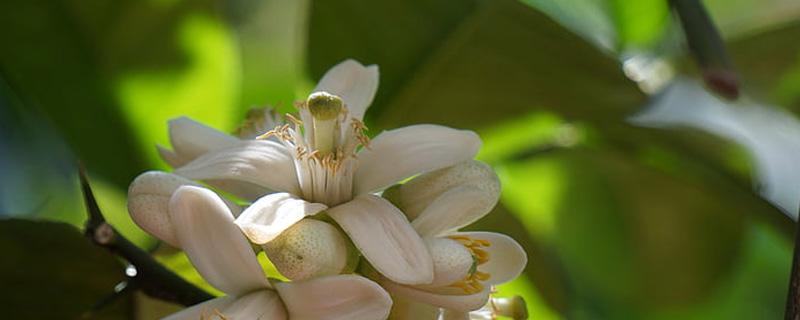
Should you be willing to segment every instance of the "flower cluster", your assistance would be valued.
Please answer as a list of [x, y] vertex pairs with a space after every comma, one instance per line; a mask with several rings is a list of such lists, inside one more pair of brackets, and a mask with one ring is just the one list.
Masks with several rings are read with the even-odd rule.
[[[298, 115], [282, 118], [267, 110], [253, 111], [234, 137], [183, 117], [168, 123], [172, 150], [160, 148], [161, 156], [175, 169], [173, 173], [152, 171], [141, 174], [130, 185], [128, 207], [133, 220], [152, 235], [173, 246], [184, 250], [197, 270], [209, 283], [227, 295], [186, 309], [168, 319], [384, 319], [388, 317], [416, 319], [444, 317], [469, 318], [469, 312], [495, 305], [490, 297], [492, 286], [514, 279], [528, 262], [525, 253], [513, 239], [499, 233], [458, 231], [488, 213], [498, 201], [501, 186], [492, 168], [473, 159], [482, 143], [474, 132], [435, 125], [414, 125], [380, 133], [370, 141], [362, 119], [378, 88], [378, 69], [348, 59], [327, 72], [307, 99], [297, 104]], [[261, 250], [282, 275], [282, 281], [266, 275], [256, 256]]]

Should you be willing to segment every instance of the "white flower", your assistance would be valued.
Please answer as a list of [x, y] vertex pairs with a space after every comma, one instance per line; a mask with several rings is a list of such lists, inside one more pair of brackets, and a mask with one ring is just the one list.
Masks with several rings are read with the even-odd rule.
[[[376, 66], [365, 67], [352, 60], [346, 60], [326, 73], [305, 103], [299, 105], [299, 119], [289, 118], [293, 124], [280, 126], [258, 140], [241, 140], [185, 119], [170, 123], [170, 135], [174, 151], [161, 150], [166, 160], [177, 166], [175, 173], [186, 178], [201, 180], [255, 202], [235, 220], [245, 234], [254, 243], [264, 245], [303, 218], [325, 211], [347, 234], [358, 249], [375, 269], [394, 282], [406, 284], [425, 284], [433, 281], [433, 263], [425, 244], [400, 210], [387, 201], [373, 193], [411, 176], [450, 166], [474, 158], [482, 142], [474, 132], [433, 125], [416, 125], [383, 132], [370, 142], [363, 133], [364, 127], [361, 121], [377, 90], [378, 71]], [[151, 210], [133, 204], [131, 214], [136, 222], [151, 233], [158, 234], [158, 229], [170, 224], [165, 218], [153, 218]], [[138, 194], [146, 195], [154, 192], [142, 187]], [[163, 179], [172, 181], [179, 178], [171, 176]], [[131, 189], [139, 189], [135, 181]]]
[[227, 295], [188, 308], [170, 316], [166, 319], [328, 319], [382, 319], [387, 316], [392, 303], [388, 294], [375, 283], [363, 277], [355, 275], [340, 275], [316, 278], [312, 280], [289, 282], [271, 281], [266, 278], [250, 245], [234, 222], [234, 217], [225, 202], [213, 192], [204, 188], [192, 186], [181, 186], [173, 193], [167, 205], [171, 228], [164, 230], [166, 236], [182, 247], [197, 270], [209, 283]]
[[380, 282], [393, 295], [447, 309], [464, 312], [478, 309], [485, 305], [489, 298], [491, 286], [509, 281], [517, 277], [527, 264], [527, 256], [518, 243], [506, 235], [489, 232], [457, 232], [458, 229], [471, 223], [487, 214], [499, 200], [500, 188], [498, 178], [490, 167], [478, 161], [467, 161], [457, 165], [425, 174], [385, 191], [384, 196], [390, 199], [412, 219], [412, 225], [424, 239], [433, 258], [435, 274], [433, 281], [427, 284], [410, 286], [386, 280]]

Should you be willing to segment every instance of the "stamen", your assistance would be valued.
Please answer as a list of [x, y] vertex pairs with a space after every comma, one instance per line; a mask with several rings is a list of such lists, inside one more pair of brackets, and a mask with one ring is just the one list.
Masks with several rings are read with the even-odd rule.
[[228, 317], [227, 317], [223, 314], [217, 309], [215, 308], [213, 311], [215, 315], [217, 315], [220, 319], [224, 320], [228, 320]]
[[294, 115], [287, 113], [285, 115], [286, 118], [297, 126], [302, 126], [303, 124], [303, 122], [295, 117]]
[[465, 235], [455, 235], [447, 237], [458, 242], [468, 249], [472, 255], [474, 262], [473, 268], [465, 278], [449, 286], [461, 289], [467, 294], [473, 294], [482, 291], [485, 287], [480, 283], [487, 281], [491, 276], [489, 273], [478, 271], [477, 266], [488, 262], [490, 258], [489, 252], [483, 249], [492, 245], [489, 241], [482, 239], [474, 239]]

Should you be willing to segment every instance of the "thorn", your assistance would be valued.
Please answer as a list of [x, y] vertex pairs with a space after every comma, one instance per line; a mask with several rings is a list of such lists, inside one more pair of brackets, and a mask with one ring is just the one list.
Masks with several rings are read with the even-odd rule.
[[89, 218], [87, 222], [87, 230], [92, 229], [101, 223], [105, 221], [92, 190], [89, 181], [87, 173], [85, 168], [80, 161], [78, 164], [79, 177], [86, 208]]

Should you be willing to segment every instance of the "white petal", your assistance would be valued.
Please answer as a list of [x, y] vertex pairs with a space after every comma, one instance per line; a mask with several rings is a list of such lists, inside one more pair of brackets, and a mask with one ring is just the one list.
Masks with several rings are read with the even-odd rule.
[[490, 287], [481, 292], [469, 295], [452, 295], [438, 294], [416, 289], [411, 287], [391, 282], [392, 281], [383, 281], [382, 286], [392, 294], [420, 302], [429, 304], [443, 308], [451, 309], [465, 312], [479, 309], [485, 305], [489, 299]]
[[168, 214], [168, 208], [169, 200], [174, 192], [181, 186], [186, 185], [198, 185], [192, 181], [176, 175], [164, 172], [154, 171], [148, 171], [138, 176], [131, 184], [128, 191], [128, 210], [135, 223], [150, 234], [164, 241], [173, 246], [178, 247], [178, 242], [172, 227], [172, 223]]
[[162, 320], [187, 320], [208, 319], [212, 319], [211, 316], [214, 315], [213, 310], [221, 310], [230, 305], [236, 300], [236, 297], [230, 296], [223, 296], [194, 305], [172, 314], [166, 317], [162, 318]]
[[439, 309], [438, 307], [397, 296], [392, 296], [393, 303], [390, 316], [390, 320], [407, 320], [430, 319], [438, 319], [439, 313]]
[[175, 192], [169, 204], [170, 214], [178, 241], [199, 273], [211, 284], [227, 294], [238, 295], [269, 286], [252, 248], [234, 222], [233, 216], [222, 200], [210, 190], [191, 186], [182, 186]]
[[379, 77], [378, 67], [374, 64], [366, 67], [354, 60], [348, 59], [338, 64], [326, 72], [313, 91], [314, 92], [324, 91], [341, 97], [349, 111], [350, 117], [361, 120], [367, 109], [372, 102], [378, 87]]
[[294, 161], [283, 145], [272, 141], [258, 140], [242, 141], [234, 147], [228, 148], [205, 154], [184, 166], [175, 170], [177, 174], [193, 179], [206, 180], [228, 179], [256, 184], [272, 190], [281, 191], [298, 194], [300, 190], [294, 166]]
[[467, 225], [479, 219], [489, 212], [496, 205], [500, 195], [500, 184], [499, 179], [492, 168], [486, 164], [475, 160], [470, 160], [452, 166], [430, 172], [416, 177], [398, 186], [393, 187], [385, 191], [383, 196], [397, 205], [406, 214], [423, 237], [430, 236], [438, 236]]
[[211, 300], [191, 307], [165, 318], [167, 320], [179, 320], [184, 319], [188, 320], [207, 319], [264, 319], [277, 320], [286, 319], [286, 311], [278, 295], [273, 290], [260, 290], [245, 295], [238, 298], [232, 296], [228, 296]]
[[400, 211], [385, 199], [373, 195], [367, 194], [328, 210], [329, 216], [335, 220], [349, 236], [355, 245], [375, 269], [388, 278], [398, 283], [413, 284], [421, 284], [430, 283], [433, 279], [433, 262], [425, 244]]
[[384, 132], [371, 141], [369, 149], [365, 148], [358, 155], [358, 167], [354, 180], [355, 194], [362, 194], [382, 189], [410, 176], [450, 166], [473, 158], [477, 153], [481, 145], [481, 140], [474, 132], [466, 130], [459, 130], [441, 126], [424, 124], [409, 126]]
[[259, 199], [251, 205], [236, 219], [236, 223], [252, 243], [262, 245], [270, 241], [279, 235], [288, 228], [305, 217], [316, 214], [328, 208], [324, 204], [312, 203], [299, 199], [288, 193], [278, 193], [265, 196]]
[[455, 235], [465, 235], [471, 238], [486, 240], [492, 245], [483, 249], [489, 253], [489, 261], [484, 264], [478, 266], [478, 270], [489, 273], [490, 277], [485, 284], [494, 285], [504, 283], [515, 279], [524, 269], [527, 263], [527, 256], [523, 248], [513, 239], [503, 234], [490, 232], [460, 232]]
[[[133, 220], [145, 231], [175, 247], [179, 247], [172, 227], [172, 223], [168, 213], [168, 203], [175, 190], [184, 185], [199, 186], [197, 183], [177, 175], [158, 171], [148, 171], [140, 175], [131, 183], [128, 193], [128, 210]], [[242, 209], [232, 202], [226, 200], [226, 204], [234, 214], [238, 214]]]
[[185, 117], [179, 117], [169, 121], [169, 136], [174, 152], [164, 158], [164, 152], [162, 152], [162, 156], [171, 166], [176, 167], [180, 166], [210, 151], [217, 150], [230, 147], [239, 142], [238, 138], [231, 136], [220, 131]]
[[265, 195], [273, 192], [273, 191], [265, 187], [252, 183], [228, 179], [222, 179], [220, 180], [205, 180], [204, 182], [213, 187], [236, 196], [247, 201], [252, 202]]
[[355, 275], [340, 275], [316, 278], [304, 281], [284, 282], [274, 283], [274, 287], [278, 292], [286, 307], [292, 320], [319, 319], [335, 320], [340, 319], [384, 319], [388, 316], [392, 303], [390, 296], [378, 284], [363, 277]]
[[418, 231], [421, 236], [425, 237], [441, 235], [472, 223], [487, 214], [498, 200], [497, 194], [487, 194], [486, 191], [472, 186], [462, 186], [450, 190], [446, 192], [439, 197], [432, 203], [412, 222], [412, 226]]

